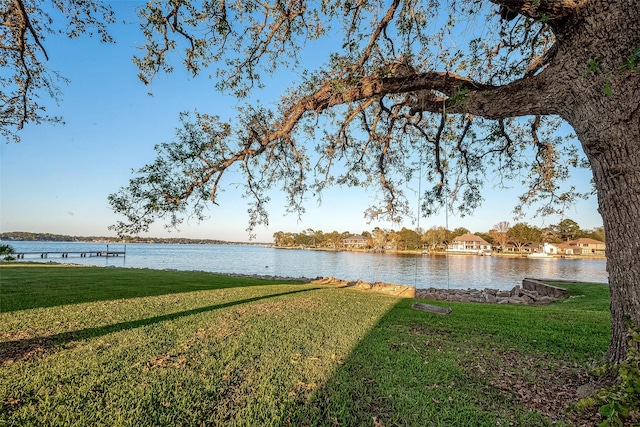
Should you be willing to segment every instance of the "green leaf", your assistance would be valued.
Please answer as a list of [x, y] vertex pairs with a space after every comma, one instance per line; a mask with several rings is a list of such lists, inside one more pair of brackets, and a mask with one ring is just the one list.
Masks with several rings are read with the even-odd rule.
[[599, 411], [601, 415], [609, 419], [615, 414], [615, 403], [612, 401], [609, 403], [601, 406]]
[[593, 72], [598, 71], [600, 67], [599, 62], [600, 64], [600, 59], [598, 58], [592, 58], [587, 62], [587, 66], [588, 70]]

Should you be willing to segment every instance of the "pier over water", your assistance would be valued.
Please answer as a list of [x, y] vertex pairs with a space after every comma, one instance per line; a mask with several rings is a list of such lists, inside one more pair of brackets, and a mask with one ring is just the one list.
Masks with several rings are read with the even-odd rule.
[[107, 246], [106, 250], [76, 251], [16, 251], [13, 255], [18, 259], [25, 259], [25, 257], [38, 257], [43, 259], [53, 257], [67, 258], [72, 257], [78, 257], [82, 258], [93, 257], [126, 257], [126, 245], [123, 251], [110, 251], [108, 245]]

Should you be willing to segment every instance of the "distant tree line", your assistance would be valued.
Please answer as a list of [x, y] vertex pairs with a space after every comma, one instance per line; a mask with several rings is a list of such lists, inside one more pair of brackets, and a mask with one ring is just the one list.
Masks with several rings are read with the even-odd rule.
[[5, 232], [0, 234], [0, 239], [5, 240], [33, 241], [54, 241], [64, 242], [83, 241], [79, 239], [93, 239], [93, 237], [80, 238], [75, 236], [61, 235], [57, 234], [45, 233], [17, 232]]
[[[605, 238], [603, 226], [590, 230], [582, 230], [576, 222], [570, 219], [566, 219], [557, 224], [541, 228], [523, 222], [517, 223], [512, 226], [506, 221], [500, 222], [487, 232], [473, 232], [494, 246], [505, 247], [507, 243], [513, 244], [517, 249], [529, 243], [537, 242], [560, 243], [571, 240], [585, 237], [604, 242]], [[461, 227], [451, 230], [441, 226], [435, 226], [425, 230], [421, 229], [413, 230], [404, 227], [400, 230], [384, 229], [377, 227], [370, 231], [363, 231], [358, 234], [370, 240], [365, 247], [370, 249], [378, 247], [392, 246], [400, 250], [416, 250], [421, 249], [438, 250], [458, 236], [471, 232], [467, 228]], [[298, 233], [281, 231], [274, 233], [274, 245], [278, 247], [293, 248], [297, 247], [337, 249], [343, 247], [343, 240], [358, 233], [333, 231], [329, 233], [309, 228]]]
[[9, 241], [37, 241], [60, 242], [89, 242], [112, 243], [162, 243], [185, 244], [237, 244], [237, 242], [231, 242], [214, 239], [171, 238], [130, 236], [118, 237], [94, 236], [75, 236], [45, 233], [19, 232], [5, 232], [0, 234], [0, 240]]

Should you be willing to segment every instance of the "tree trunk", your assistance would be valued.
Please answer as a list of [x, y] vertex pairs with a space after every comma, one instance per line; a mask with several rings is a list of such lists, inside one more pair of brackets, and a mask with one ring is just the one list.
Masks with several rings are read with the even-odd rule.
[[[628, 349], [628, 328], [640, 329], [640, 112], [637, 99], [629, 98], [629, 92], [622, 91], [624, 85], [620, 85], [617, 102], [610, 102], [602, 92], [593, 95], [593, 102], [585, 102], [582, 111], [588, 118], [573, 125], [589, 159], [593, 173], [598, 195], [599, 211], [602, 217], [606, 235], [607, 268], [610, 286], [612, 327], [608, 359], [615, 364], [625, 359]], [[631, 102], [624, 102], [625, 96]]]
[[638, 129], [640, 118], [636, 113], [635, 131], [628, 126], [615, 126], [604, 131], [600, 141], [611, 141], [600, 145], [600, 151], [587, 148], [598, 192], [599, 210], [602, 217], [606, 234], [607, 268], [610, 286], [612, 326], [610, 347], [608, 353], [608, 359], [613, 362], [621, 362], [627, 354], [628, 328], [640, 328], [640, 133]]
[[628, 328], [640, 329], [640, 71], [629, 65], [628, 60], [640, 45], [640, 24], [638, 18], [640, 7], [636, 0], [601, 1], [594, 0], [586, 4], [585, 18], [569, 31], [559, 36], [558, 62], [552, 67], [564, 90], [558, 90], [561, 114], [573, 127], [590, 162], [597, 191], [599, 208], [606, 234], [606, 249], [611, 301], [611, 340], [607, 358], [616, 364], [625, 359], [628, 349]]

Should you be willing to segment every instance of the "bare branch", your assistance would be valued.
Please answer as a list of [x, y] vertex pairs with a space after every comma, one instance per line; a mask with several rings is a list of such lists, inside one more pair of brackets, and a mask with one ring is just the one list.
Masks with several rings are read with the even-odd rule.
[[[29, 17], [22, 0], [16, 0], [18, 11], [19, 9], [24, 24], [29, 31], [34, 40], [34, 41], [43, 53], [47, 61], [48, 59], [48, 55], [44, 47], [41, 43], [38, 34], [31, 24]], [[21, 41], [21, 45], [23, 54], [26, 48], [25, 44], [24, 32]]]
[[369, 58], [374, 47], [381, 34], [385, 32], [389, 24], [393, 18], [396, 11], [400, 3], [400, 0], [394, 0], [385, 15], [380, 21], [372, 33], [367, 46], [357, 65], [352, 68], [352, 73], [356, 72], [356, 70], [361, 69]]

